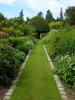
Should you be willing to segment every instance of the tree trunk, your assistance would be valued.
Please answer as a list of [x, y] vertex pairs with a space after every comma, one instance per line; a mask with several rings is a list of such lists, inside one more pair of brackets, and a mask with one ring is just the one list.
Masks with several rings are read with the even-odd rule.
[[40, 39], [40, 37], [41, 33], [39, 31], [38, 33], [38, 39]]

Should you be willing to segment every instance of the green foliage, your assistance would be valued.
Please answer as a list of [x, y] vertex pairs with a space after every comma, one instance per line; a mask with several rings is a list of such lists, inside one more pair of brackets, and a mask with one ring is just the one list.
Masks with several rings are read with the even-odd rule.
[[60, 76], [69, 87], [75, 88], [75, 45], [74, 47], [75, 43], [75, 29], [71, 28], [68, 26], [62, 30], [56, 30], [50, 33], [47, 37], [43, 39], [43, 43], [46, 44], [47, 49], [50, 56], [54, 62], [55, 66], [55, 71], [59, 76], [60, 74]]
[[5, 27], [2, 28], [4, 32], [9, 36], [7, 37], [11, 36], [15, 37], [19, 36], [17, 37], [24, 36], [34, 36], [36, 32], [35, 33], [35, 29], [29, 24], [27, 23], [23, 23], [18, 25], [17, 24], [13, 26], [12, 25]]
[[2, 39], [1, 37], [0, 41], [0, 45], [4, 44], [5, 45], [9, 45], [11, 44], [7, 41], [9, 40], [4, 38]]
[[28, 23], [24, 23], [20, 25], [19, 28], [20, 29], [22, 33], [24, 33], [25, 36], [29, 35], [30, 36], [34, 36], [35, 34], [35, 28], [33, 27]]
[[31, 43], [27, 43], [20, 45], [17, 46], [17, 49], [23, 52], [27, 55], [29, 52], [33, 47], [33, 43], [29, 42]]
[[3, 84], [7, 84], [5, 85], [11, 84], [11, 83], [13, 79], [16, 75], [20, 66], [22, 61], [24, 60], [25, 56], [25, 54], [24, 53], [13, 48], [9, 46], [6, 46], [0, 45], [0, 83]]
[[47, 13], [46, 17], [46, 21], [49, 23], [53, 21], [54, 21], [53, 15], [52, 14], [50, 10], [48, 10]]
[[72, 25], [75, 25], [75, 6], [73, 7], [68, 7], [70, 8], [66, 9], [66, 14], [65, 12], [67, 22]]
[[57, 29], [65, 27], [64, 26], [64, 22], [60, 21], [58, 22], [53, 22], [49, 23], [50, 30], [51, 29]]
[[28, 37], [22, 37], [12, 38], [12, 37], [8, 39], [8, 40], [12, 47], [13, 47], [25, 53], [25, 54], [29, 54], [27, 53], [32, 49], [33, 45], [33, 41], [31, 39], [30, 41]]
[[20, 17], [22, 20], [23, 22], [23, 16], [24, 16], [23, 12], [23, 8], [20, 13]]
[[46, 55], [42, 45], [41, 44], [37, 44], [31, 53], [28, 61], [27, 62], [27, 63], [24, 69], [22, 74], [21, 75], [14, 92], [13, 95], [12, 95], [10, 100], [22, 100], [20, 99], [25, 100], [62, 100], [61, 97], [61, 96], [56, 85], [54, 78], [53, 73], [49, 65], [49, 63]]
[[26, 54], [25, 53], [21, 51], [16, 49], [16, 53], [15, 56], [17, 59], [18, 60], [22, 63], [23, 63], [24, 59], [26, 56]]
[[18, 45], [22, 45], [23, 44], [27, 41], [27, 37], [19, 37], [13, 38], [15, 37], [11, 37], [9, 38], [8, 39], [8, 40], [12, 47], [16, 48]]
[[62, 21], [64, 19], [63, 14], [63, 9], [61, 7], [60, 14], [60, 20]]
[[6, 19], [2, 13], [0, 13], [0, 84], [4, 85], [8, 85], [12, 84], [13, 79], [15, 78], [19, 70], [21, 64], [23, 63], [24, 59], [28, 53], [29, 51], [30, 50], [31, 50], [33, 46], [33, 42], [34, 36], [36, 33], [34, 27], [32, 27], [29, 23], [24, 21], [23, 18], [23, 10], [21, 10], [20, 15], [21, 16], [9, 19]]
[[0, 39], [5, 38], [9, 37], [8, 36], [8, 33], [7, 33], [2, 30], [0, 32]]
[[60, 76], [65, 82], [68, 86], [68, 87], [72, 87], [75, 88], [75, 57], [72, 57], [68, 55], [64, 55], [66, 56], [58, 56], [54, 59], [55, 67], [56, 65], [55, 70], [57, 73], [57, 74], [61, 75]]
[[35, 28], [37, 33], [37, 37], [40, 38], [40, 34], [42, 33], [46, 33], [50, 31], [49, 27], [45, 19], [41, 17], [37, 16], [33, 17], [30, 21], [30, 24]]
[[43, 17], [43, 13], [40, 11], [37, 15], [37, 16], [42, 17]]
[[44, 41], [47, 41], [48, 48], [51, 50], [49, 52], [51, 57], [54, 58], [58, 55], [63, 55], [67, 54], [71, 55], [75, 55], [75, 45], [74, 47], [75, 43], [75, 37], [74, 39], [75, 35], [74, 33], [75, 31], [74, 29], [67, 30], [69, 29], [63, 29], [65, 30], [60, 30], [53, 32], [49, 35], [48, 40], [47, 39]]
[[0, 22], [5, 20], [5, 18], [3, 14], [1, 12], [0, 14]]
[[16, 36], [16, 34], [15, 30], [13, 26], [11, 26], [9, 27], [3, 28], [3, 30], [4, 30], [7, 35], [8, 33], [8, 36]]

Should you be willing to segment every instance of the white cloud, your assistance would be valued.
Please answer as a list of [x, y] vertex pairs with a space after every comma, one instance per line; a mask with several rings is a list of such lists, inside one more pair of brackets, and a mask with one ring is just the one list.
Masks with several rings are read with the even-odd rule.
[[0, 4], [5, 4], [9, 5], [13, 4], [18, 0], [0, 0]]
[[72, 6], [75, 5], [75, 0], [45, 0], [47, 1], [43, 0], [23, 0], [27, 6], [35, 12], [39, 12], [40, 10], [44, 12], [46, 12], [49, 8], [54, 14], [55, 17], [57, 15], [58, 17], [60, 10], [60, 8], [63, 7], [63, 11], [65, 11], [65, 10], [68, 6]]
[[12, 6], [10, 5], [14, 5], [14, 7], [18, 8], [16, 9], [23, 8], [26, 16], [30, 15], [28, 16], [30, 17], [36, 14], [40, 11], [42, 11], [44, 14], [45, 15], [47, 10], [50, 9], [52, 12], [54, 16], [59, 16], [61, 6], [62, 8], [63, 6], [63, 10], [65, 13], [65, 9], [69, 6], [75, 6], [75, 0], [0, 0], [0, 4], [4, 4]]

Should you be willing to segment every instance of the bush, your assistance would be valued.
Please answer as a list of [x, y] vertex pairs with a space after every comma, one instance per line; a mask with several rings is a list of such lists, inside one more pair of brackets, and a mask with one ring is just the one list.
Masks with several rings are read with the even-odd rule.
[[17, 48], [18, 45], [21, 45], [25, 43], [28, 39], [27, 37], [19, 37], [13, 38], [15, 37], [12, 37], [8, 38], [9, 43], [13, 46], [11, 47]]
[[9, 37], [8, 36], [8, 34], [3, 31], [0, 30], [0, 39], [5, 38]]
[[17, 38], [10, 38], [7, 40], [11, 43], [12, 47], [13, 47], [25, 53], [25, 54], [29, 54], [28, 53], [31, 48], [32, 50], [33, 44], [32, 40], [28, 40], [28, 38], [26, 37], [19, 37]]
[[59, 55], [65, 55], [66, 54], [71, 55], [75, 55], [75, 45], [74, 47], [75, 43], [75, 37], [74, 39], [75, 36], [74, 31], [75, 33], [75, 29], [70, 29], [72, 30], [63, 29], [65, 30], [60, 30], [52, 32], [46, 39], [47, 40], [44, 40], [47, 45], [48, 49], [49, 49], [49, 53], [52, 58], [54, 58]]
[[36, 32], [35, 31], [34, 26], [33, 28], [30, 24], [26, 23], [24, 23], [20, 25], [19, 28], [22, 33], [24, 33], [24, 36], [29, 36], [27, 35], [31, 36], [34, 36]]
[[15, 36], [16, 34], [15, 30], [13, 26], [10, 26], [2, 29], [4, 30], [7, 35], [8, 33], [8, 36]]
[[22, 63], [23, 62], [25, 57], [26, 57], [26, 54], [23, 52], [16, 49], [16, 52], [15, 57]]
[[58, 29], [63, 27], [64, 25], [65, 24], [61, 21], [62, 22], [51, 22], [49, 25], [50, 29]]
[[6, 46], [0, 45], [0, 83], [3, 84], [7, 84], [5, 85], [11, 84], [11, 83], [13, 79], [16, 75], [20, 66], [22, 61], [24, 60], [25, 56], [25, 54], [24, 53], [17, 50], [9, 46]]
[[59, 56], [54, 59], [55, 65], [55, 69], [56, 73], [60, 75], [60, 76], [65, 82], [68, 86], [68, 87], [72, 87], [75, 88], [75, 57], [71, 57], [68, 55], [64, 55], [66, 56]]
[[9, 45], [10, 44], [7, 39], [0, 39], [0, 44]]
[[20, 45], [16, 48], [21, 51], [22, 51], [26, 54], [28, 54], [31, 49], [33, 48], [33, 44], [31, 43], [26, 43], [21, 45]]
[[60, 75], [60, 76], [69, 87], [71, 87], [75, 88], [75, 29], [71, 29], [70, 27], [66, 27], [68, 28], [64, 28], [63, 30], [57, 30], [50, 33], [47, 37], [43, 39], [43, 43], [46, 44], [47, 49], [50, 56], [54, 62], [55, 66], [55, 70], [58, 75]]

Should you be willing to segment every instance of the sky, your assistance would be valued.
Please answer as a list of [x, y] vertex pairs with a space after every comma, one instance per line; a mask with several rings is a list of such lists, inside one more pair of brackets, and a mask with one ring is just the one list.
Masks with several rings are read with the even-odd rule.
[[6, 16], [4, 17], [11, 18], [19, 16], [19, 14], [22, 8], [24, 12], [24, 18], [28, 17], [32, 18], [30, 17], [35, 16], [39, 13], [38, 12], [42, 11], [44, 15], [45, 16], [48, 9], [50, 9], [53, 14], [54, 17], [56, 17], [54, 18], [59, 17], [60, 12], [60, 8], [63, 7], [63, 12], [65, 12], [65, 9], [69, 7], [70, 6], [75, 6], [75, 0], [0, 0], [0, 12], [4, 14]]

